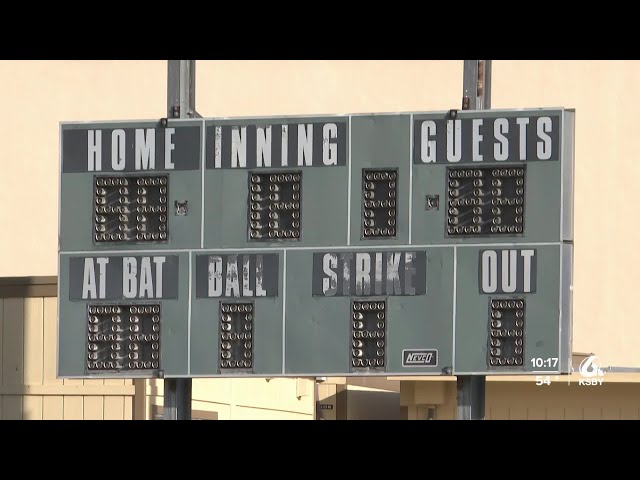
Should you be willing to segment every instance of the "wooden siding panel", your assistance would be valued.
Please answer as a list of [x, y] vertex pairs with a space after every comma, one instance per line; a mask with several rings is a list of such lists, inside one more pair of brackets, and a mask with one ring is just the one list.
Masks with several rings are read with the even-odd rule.
[[44, 325], [43, 321], [44, 315], [43, 298], [26, 298], [24, 301], [24, 334], [23, 345], [24, 385], [43, 385], [43, 367]]
[[594, 407], [587, 407], [583, 409], [584, 413], [584, 419], [587, 420], [598, 420], [602, 419], [602, 408]]
[[63, 396], [63, 403], [64, 407], [63, 410], [64, 420], [81, 420], [84, 418], [83, 397], [81, 396]]
[[43, 362], [44, 360], [43, 383], [46, 385], [63, 385], [63, 380], [57, 378], [57, 309], [58, 306], [57, 298], [44, 298], [44, 316], [43, 320], [44, 326]]
[[43, 396], [43, 420], [60, 420], [64, 419], [64, 405], [63, 396], [52, 395], [50, 396]]
[[109, 396], [104, 398], [104, 420], [122, 420], [124, 416], [124, 396]]
[[639, 408], [633, 407], [624, 407], [622, 408], [621, 409], [621, 419], [624, 420], [637, 420], [640, 418], [639, 415]]
[[23, 385], [23, 379], [23, 299], [16, 299], [12, 298], [4, 300], [3, 315], [3, 355], [2, 357], [3, 385]]
[[548, 407], [546, 410], [546, 419], [549, 420], [564, 420], [565, 418], [565, 408], [561, 407]]
[[2, 419], [5, 420], [21, 420], [23, 411], [22, 406], [22, 396], [14, 395], [6, 395], [3, 400]]
[[43, 420], [43, 397], [36, 395], [28, 395], [23, 397], [23, 411], [22, 418], [25, 420]]
[[493, 407], [487, 410], [488, 412], [487, 419], [494, 420], [509, 420], [509, 408], [499, 407]]
[[133, 406], [134, 398], [130, 396], [126, 396], [128, 397], [123, 397], [124, 401], [124, 420], [133, 420]]
[[102, 396], [84, 396], [84, 420], [102, 420], [104, 417], [104, 401]]

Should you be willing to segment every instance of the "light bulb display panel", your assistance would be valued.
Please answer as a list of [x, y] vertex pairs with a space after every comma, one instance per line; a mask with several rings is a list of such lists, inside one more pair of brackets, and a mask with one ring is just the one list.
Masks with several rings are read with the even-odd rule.
[[95, 198], [94, 239], [96, 243], [117, 242], [121, 243], [148, 242], [166, 242], [168, 235], [168, 176], [132, 176], [124, 177], [96, 176], [94, 190]]
[[524, 234], [526, 167], [516, 168], [447, 168], [447, 217], [446, 233], [450, 236], [520, 235]]
[[524, 362], [525, 322], [526, 301], [522, 298], [510, 298], [506, 299], [492, 298], [489, 302], [490, 311], [489, 318], [488, 364], [490, 368], [513, 367], [521, 367]]
[[254, 304], [247, 302], [240, 303], [220, 302], [220, 322], [219, 345], [220, 357], [219, 364], [221, 372], [232, 370], [241, 370], [250, 372], [253, 366], [254, 318]]
[[398, 178], [397, 170], [378, 170], [364, 169], [362, 173], [363, 186], [362, 230], [363, 238], [368, 239], [391, 237], [396, 237]]
[[290, 171], [275, 173], [249, 173], [249, 240], [256, 241], [298, 240], [301, 236], [302, 173], [298, 171]]
[[385, 371], [387, 333], [386, 300], [373, 300], [358, 300], [352, 302], [351, 323], [352, 342], [351, 355], [351, 367], [352, 371], [368, 369]]
[[158, 370], [160, 366], [161, 313], [161, 304], [140, 304], [136, 305], [124, 304], [99, 305], [90, 304], [87, 309], [87, 372], [92, 373], [110, 371], [141, 371]]

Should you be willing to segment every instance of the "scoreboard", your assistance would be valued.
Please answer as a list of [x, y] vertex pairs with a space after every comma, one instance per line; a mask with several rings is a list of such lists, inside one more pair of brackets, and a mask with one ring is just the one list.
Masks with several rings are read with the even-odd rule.
[[570, 370], [573, 215], [574, 111], [561, 108], [290, 117], [184, 119], [153, 121], [61, 123], [61, 165], [60, 184], [58, 376], [67, 378], [418, 375], [566, 373]]

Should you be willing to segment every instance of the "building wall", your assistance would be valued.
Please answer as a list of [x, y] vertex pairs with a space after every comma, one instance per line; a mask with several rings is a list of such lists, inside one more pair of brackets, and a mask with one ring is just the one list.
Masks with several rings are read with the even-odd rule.
[[0, 74], [7, 76], [0, 79], [0, 85], [16, 114], [0, 119], [0, 135], [4, 151], [0, 159], [0, 198], [20, 208], [3, 208], [0, 214], [2, 225], [9, 225], [14, 233], [0, 236], [0, 277], [45, 276], [57, 275], [59, 154], [59, 125], [60, 121], [152, 118], [166, 116], [166, 62], [104, 61], [0, 61]]
[[89, 420], [111, 419], [116, 420], [131, 419], [133, 415], [133, 403], [134, 387], [131, 380], [63, 380], [56, 377], [57, 299], [49, 297], [0, 298], [0, 420], [19, 419], [31, 420], [50, 419]]
[[[203, 417], [202, 412], [215, 413], [215, 419], [224, 420], [234, 419], [273, 420], [285, 419], [292, 420], [314, 420], [315, 414], [314, 379], [248, 378], [249, 379], [194, 379], [192, 383], [192, 419]], [[152, 380], [147, 382], [145, 394], [145, 411], [139, 418], [152, 419], [154, 410], [162, 411], [163, 399], [163, 380]]]
[[[534, 378], [513, 380], [505, 379], [488, 380], [486, 385], [485, 418], [489, 420], [614, 420], [638, 420], [640, 413], [640, 385], [634, 377], [626, 374], [623, 379], [616, 379], [616, 374], [611, 374], [603, 380], [602, 385], [594, 386], [579, 385], [577, 377], [568, 382], [566, 377], [554, 377], [550, 385], [536, 385]], [[426, 420], [430, 409], [435, 409], [435, 420], [451, 420], [456, 418], [456, 381], [401, 381], [401, 404], [407, 410], [407, 420]]]
[[493, 71], [492, 108], [507, 108], [564, 106], [576, 108], [575, 230], [574, 309], [574, 351], [595, 352], [605, 365], [640, 367], [640, 351], [637, 347], [637, 339], [640, 335], [639, 311], [634, 287], [640, 283], [640, 252], [636, 247], [640, 241], [640, 227], [630, 220], [636, 217], [636, 201], [630, 201], [637, 190], [636, 180], [640, 174], [640, 164], [637, 153], [637, 135], [639, 120], [635, 111], [640, 107], [640, 91], [635, 87], [640, 81], [640, 61], [495, 61]]
[[316, 419], [323, 420], [395, 420], [402, 419], [400, 404], [400, 382], [382, 377], [330, 377], [316, 385]]

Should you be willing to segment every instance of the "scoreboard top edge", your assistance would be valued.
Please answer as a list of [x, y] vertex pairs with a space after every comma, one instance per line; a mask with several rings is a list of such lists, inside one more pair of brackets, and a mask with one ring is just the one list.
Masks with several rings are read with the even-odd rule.
[[[367, 116], [402, 116], [406, 115], [423, 116], [429, 116], [440, 118], [448, 116], [451, 110], [444, 111], [424, 111], [390, 112], [353, 113], [335, 114], [283, 115], [265, 116], [210, 117], [194, 119], [168, 119], [169, 124], [198, 125], [209, 122], [270, 120], [275, 119], [285, 120], [310, 119], [345, 118]], [[496, 115], [537, 114], [552, 113], [559, 114], [565, 112], [575, 112], [575, 108], [555, 107], [542, 107], [540, 108], [494, 109], [486, 110], [464, 110], [456, 109], [458, 118], [489, 117]], [[116, 124], [145, 125], [158, 124], [160, 119], [139, 119], [135, 120], [66, 121], [61, 121], [59, 126], [63, 129], [81, 129], [85, 127], [96, 127], [102, 125], [106, 126]]]

